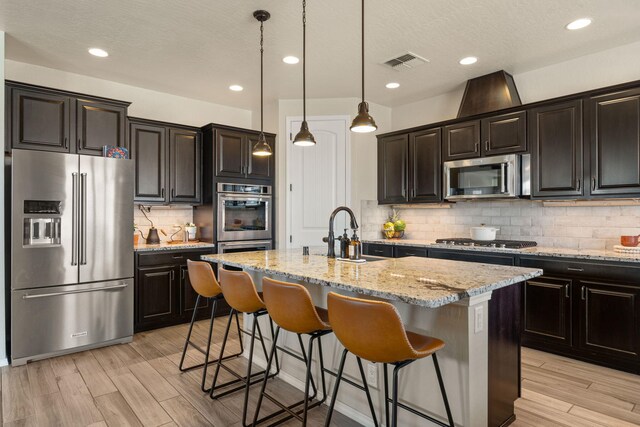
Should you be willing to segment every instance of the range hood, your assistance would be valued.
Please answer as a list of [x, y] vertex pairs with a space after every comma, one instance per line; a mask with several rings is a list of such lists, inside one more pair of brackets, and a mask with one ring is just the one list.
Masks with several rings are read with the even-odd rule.
[[514, 82], [513, 76], [503, 70], [496, 72], [468, 80], [457, 117], [460, 118], [489, 112], [516, 106], [523, 105]]

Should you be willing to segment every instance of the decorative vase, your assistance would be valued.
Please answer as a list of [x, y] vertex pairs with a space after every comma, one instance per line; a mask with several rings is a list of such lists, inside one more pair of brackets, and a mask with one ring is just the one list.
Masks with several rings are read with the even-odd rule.
[[186, 225], [185, 230], [188, 234], [189, 238], [189, 240], [194, 240], [196, 239], [196, 235], [197, 227], [195, 226], [187, 226]]

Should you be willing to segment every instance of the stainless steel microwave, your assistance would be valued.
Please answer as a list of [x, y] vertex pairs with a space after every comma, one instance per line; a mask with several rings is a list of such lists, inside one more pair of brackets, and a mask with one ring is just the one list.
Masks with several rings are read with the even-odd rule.
[[530, 195], [530, 154], [520, 155], [512, 154], [510, 155], [496, 156], [445, 162], [443, 168], [444, 198], [449, 200], [496, 198], [514, 198]]

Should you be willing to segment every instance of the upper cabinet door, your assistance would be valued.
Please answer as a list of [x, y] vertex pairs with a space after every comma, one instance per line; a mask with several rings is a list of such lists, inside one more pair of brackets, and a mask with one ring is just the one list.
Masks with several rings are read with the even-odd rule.
[[409, 202], [438, 202], [442, 200], [442, 190], [441, 179], [442, 175], [441, 150], [441, 128], [437, 128], [410, 134], [409, 139], [409, 160], [410, 164], [409, 171], [410, 192], [409, 197]]
[[273, 153], [271, 156], [256, 156], [252, 155], [252, 150], [258, 139], [258, 135], [249, 135], [247, 138], [247, 152], [246, 156], [247, 162], [246, 169], [247, 177], [259, 179], [268, 179], [272, 178], [275, 153], [275, 139], [267, 136], [267, 141], [271, 148]]
[[68, 96], [52, 93], [6, 88], [12, 91], [10, 112], [12, 118], [11, 125], [11, 148], [42, 150], [62, 152], [69, 152], [71, 136], [70, 115], [71, 100]]
[[532, 197], [580, 196], [584, 195], [583, 173], [582, 100], [575, 100], [558, 104], [540, 107], [530, 110], [529, 117], [529, 135], [532, 146]]
[[591, 195], [639, 194], [640, 188], [640, 88], [591, 98], [589, 102], [589, 117], [590, 121], [589, 132], [591, 156]]
[[201, 155], [202, 145], [201, 132], [177, 128], [169, 128], [170, 166], [170, 187], [169, 202], [178, 202], [199, 203], [201, 200]]
[[77, 100], [76, 112], [77, 116], [77, 152], [80, 154], [86, 154], [102, 156], [103, 152], [103, 146], [107, 145], [128, 147], [125, 135], [125, 122], [127, 107], [106, 103], [83, 100]]
[[135, 192], [134, 197], [135, 201], [146, 202], [157, 202], [164, 203], [168, 198], [166, 191], [167, 148], [166, 143], [166, 128], [163, 126], [154, 126], [136, 123], [130, 123], [131, 156], [135, 163]]
[[453, 125], [445, 126], [444, 130], [443, 161], [473, 158], [480, 157], [481, 153], [480, 144], [480, 121], [470, 121]]
[[233, 177], [244, 177], [246, 172], [245, 170], [246, 140], [244, 133], [220, 129], [215, 130], [216, 162], [216, 176]]
[[408, 201], [407, 180], [408, 176], [407, 172], [408, 156], [408, 134], [386, 137], [378, 140], [378, 200], [380, 204], [401, 203]]
[[481, 152], [483, 156], [517, 153], [527, 151], [527, 145], [526, 110], [493, 117], [486, 118], [481, 120], [482, 140]]

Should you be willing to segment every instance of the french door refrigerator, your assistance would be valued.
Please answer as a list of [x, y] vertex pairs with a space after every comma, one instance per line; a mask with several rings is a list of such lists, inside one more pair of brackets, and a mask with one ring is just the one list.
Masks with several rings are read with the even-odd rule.
[[11, 202], [10, 293], [10, 354], [13, 366], [33, 360], [108, 344], [130, 341], [133, 334], [133, 184], [134, 174], [132, 161], [81, 155], [19, 150], [13, 150], [7, 165], [10, 169]]

